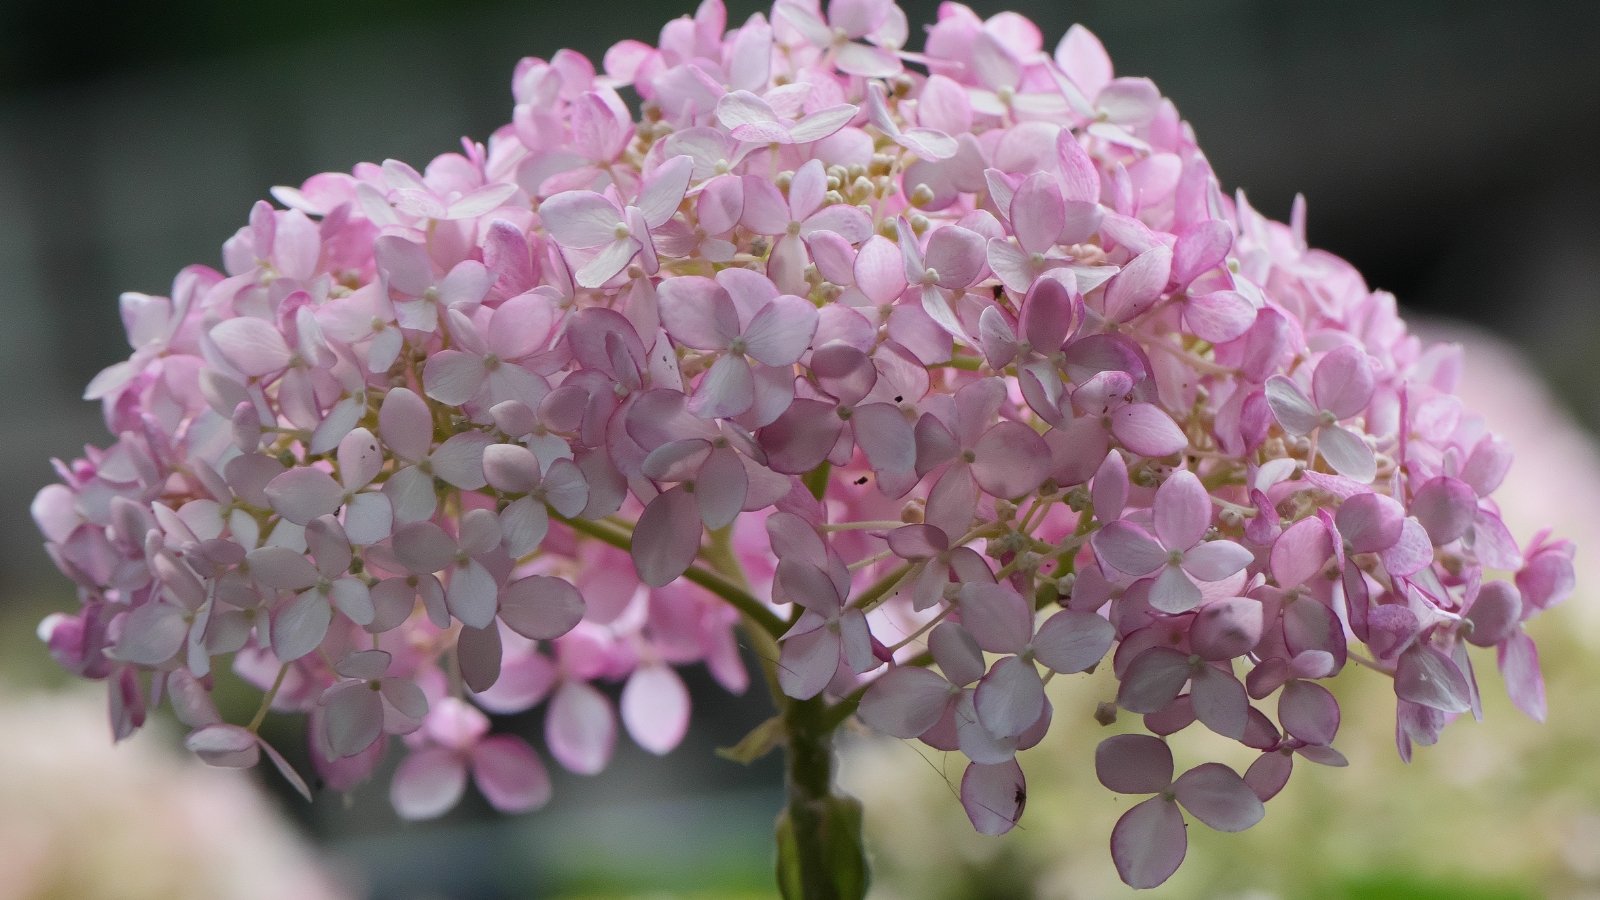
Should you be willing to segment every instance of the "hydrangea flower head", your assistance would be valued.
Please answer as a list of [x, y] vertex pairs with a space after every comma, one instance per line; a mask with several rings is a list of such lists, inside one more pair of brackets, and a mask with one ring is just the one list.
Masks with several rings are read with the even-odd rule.
[[[214, 666], [227, 665], [261, 688], [266, 711], [307, 713], [312, 757], [327, 785], [350, 788], [401, 754], [390, 794], [404, 816], [442, 815], [472, 783], [500, 810], [531, 810], [551, 795], [546, 759], [580, 774], [604, 770], [621, 729], [651, 753], [671, 751], [692, 719], [679, 667], [701, 662], [731, 691], [749, 684], [733, 630], [747, 628], [787, 711], [765, 746], [820, 739], [846, 718], [968, 758], [959, 797], [977, 830], [1002, 834], [1023, 816], [1027, 787], [1016, 756], [1053, 727], [1091, 728], [1089, 710], [1052, 710], [1046, 680], [1109, 665], [1119, 706], [1149, 732], [1106, 738], [1091, 763], [1110, 790], [1149, 795], [1111, 828], [1112, 861], [1129, 885], [1159, 885], [1184, 858], [1185, 815], [1224, 831], [1255, 825], [1299, 758], [1337, 766], [1338, 703], [1322, 684], [1353, 661], [1393, 679], [1402, 757], [1481, 704], [1468, 647], [1493, 647], [1515, 704], [1537, 719], [1545, 714], [1536, 652], [1521, 623], [1570, 593], [1572, 546], [1542, 534], [1522, 544], [1502, 524], [1493, 497], [1511, 450], [1452, 394], [1462, 362], [1454, 346], [1424, 347], [1349, 265], [1306, 244], [1303, 203], [1284, 226], [1222, 189], [1188, 126], [1148, 80], [1116, 76], [1099, 41], [1076, 26], [1052, 49], [1024, 18], [946, 3], [915, 53], [904, 13], [885, 0], [784, 1], [730, 29], [720, 0], [704, 0], [694, 17], [668, 23], [655, 46], [623, 41], [597, 65], [570, 50], [516, 66], [511, 123], [418, 169], [393, 160], [279, 189], [223, 247], [223, 268], [184, 268], [167, 297], [123, 295], [132, 355], [93, 380], [113, 441], [67, 463], [33, 505], [51, 557], [78, 586], [81, 609], [48, 618], [40, 631], [62, 666], [108, 684], [114, 734], [127, 737], [164, 701], [193, 729], [189, 746], [215, 765], [252, 766], [263, 753], [303, 785], [251, 723], [224, 723], [208, 699]], [[1203, 728], [1260, 752], [1245, 773], [1202, 759], [1177, 768], [1168, 736]], [[546, 707], [542, 741], [493, 734], [490, 716]]]

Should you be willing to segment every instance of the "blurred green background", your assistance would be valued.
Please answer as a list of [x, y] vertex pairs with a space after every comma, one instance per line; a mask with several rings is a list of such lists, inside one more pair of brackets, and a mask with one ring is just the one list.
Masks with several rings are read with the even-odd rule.
[[[33, 692], [65, 685], [32, 633], [43, 614], [75, 605], [68, 584], [49, 567], [26, 511], [34, 492], [53, 477], [46, 461], [105, 439], [97, 408], [76, 399], [94, 373], [127, 355], [115, 306], [120, 290], [164, 293], [181, 265], [219, 262], [219, 247], [271, 186], [389, 156], [421, 164], [508, 119], [510, 71], [518, 58], [572, 46], [596, 58], [619, 38], [649, 38], [686, 6], [653, 0], [548, 3], [495, 0], [288, 0], [254, 5], [181, 0], [82, 4], [0, 0], [0, 419], [13, 446], [0, 488], [0, 720], [24, 708]], [[1263, 0], [1013, 3], [1042, 26], [1049, 47], [1075, 21], [1100, 35], [1122, 74], [1150, 75], [1192, 123], [1226, 187], [1243, 187], [1259, 210], [1283, 218], [1296, 191], [1309, 197], [1311, 243], [1343, 255], [1414, 311], [1470, 321], [1526, 352], [1555, 393], [1546, 408], [1499, 362], [1472, 362], [1486, 392], [1510, 393], [1501, 430], [1525, 451], [1521, 469], [1543, 477], [1515, 489], [1527, 523], [1560, 518], [1568, 536], [1600, 546], [1600, 530], [1577, 497], [1600, 499], [1593, 447], [1564, 417], [1600, 426], [1594, 346], [1600, 337], [1600, 65], [1595, 65], [1600, 4], [1456, 2], [1282, 4]], [[1479, 660], [1491, 721], [1455, 725], [1409, 769], [1394, 758], [1385, 685], [1350, 677], [1343, 748], [1355, 764], [1347, 771], [1301, 769], [1259, 828], [1238, 837], [1195, 832], [1189, 861], [1167, 893], [1186, 895], [1496, 897], [1600, 895], [1599, 646], [1594, 586], [1537, 628], [1552, 685], [1551, 725], [1533, 725], [1508, 708], [1489, 660]], [[474, 799], [438, 824], [399, 825], [378, 788], [305, 806], [264, 776], [273, 814], [292, 822], [345, 892], [387, 898], [554, 896], [764, 896], [770, 891], [769, 828], [781, 791], [772, 761], [746, 769], [713, 756], [767, 714], [760, 692], [729, 699], [700, 672], [688, 672], [698, 705], [689, 741], [664, 760], [622, 743], [612, 769], [595, 780], [558, 775], [553, 805], [534, 816], [503, 820]], [[1093, 783], [1088, 760], [1098, 735], [1084, 710], [1108, 690], [1091, 679], [1065, 679], [1057, 737], [1029, 755], [1030, 805], [1024, 828], [1008, 840], [975, 839], [939, 773], [958, 781], [960, 765], [897, 743], [854, 750], [849, 770], [870, 800], [883, 897], [1101, 896], [1116, 885], [1103, 845], [1120, 803]], [[34, 828], [24, 804], [77, 802], [33, 799], [0, 786], [0, 837]], [[117, 791], [128, 778], [88, 760], [74, 769], [80, 788]], [[0, 898], [30, 897], [24, 861], [0, 867]], [[24, 750], [49, 752], [47, 727], [0, 724]], [[69, 844], [70, 822], [52, 852], [91, 866], [92, 836]], [[914, 28], [934, 18], [933, 2], [905, 4]], [[734, 23], [762, 7], [730, 2]], [[282, 722], [278, 743], [297, 744], [293, 723]], [[510, 725], [537, 736], [537, 716]], [[263, 884], [251, 896], [294, 896]], [[171, 731], [134, 744], [176, 743]]]

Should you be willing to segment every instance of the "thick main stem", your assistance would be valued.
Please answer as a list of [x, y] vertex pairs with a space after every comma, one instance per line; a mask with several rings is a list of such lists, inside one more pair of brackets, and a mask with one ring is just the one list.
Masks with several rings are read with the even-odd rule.
[[[788, 738], [786, 776], [787, 805], [783, 815], [787, 822], [780, 823], [779, 876], [787, 896], [809, 900], [835, 900], [842, 897], [830, 857], [830, 827], [835, 825], [832, 809], [832, 733], [824, 721], [824, 707], [820, 697], [802, 701], [787, 699], [784, 717]], [[785, 824], [789, 830], [788, 836], [782, 832]], [[793, 856], [784, 860], [786, 850]], [[782, 846], [787, 837], [790, 846]], [[799, 894], [790, 893], [797, 886]]]

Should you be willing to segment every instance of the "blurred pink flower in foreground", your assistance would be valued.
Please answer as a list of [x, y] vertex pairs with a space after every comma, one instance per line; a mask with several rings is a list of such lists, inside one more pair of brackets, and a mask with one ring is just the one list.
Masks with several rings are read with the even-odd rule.
[[13, 691], [0, 705], [0, 726], [12, 737], [0, 751], [0, 837], [7, 851], [0, 859], [0, 898], [123, 898], [129, 900], [269, 900], [286, 897], [327, 900], [348, 896], [321, 867], [249, 781], [233, 773], [208, 769], [163, 749], [160, 742], [114, 748], [104, 741], [103, 707], [80, 692], [26, 695]]
[[[1027, 788], [1014, 757], [1051, 727], [1044, 678], [1093, 668], [1110, 652], [1122, 709], [1145, 717], [1148, 741], [1108, 743], [1095, 762], [1104, 783], [1158, 794], [1113, 829], [1113, 861], [1129, 885], [1160, 884], [1185, 856], [1183, 808], [1218, 828], [1248, 828], [1287, 779], [1294, 756], [1337, 766], [1338, 705], [1319, 683], [1353, 661], [1394, 678], [1401, 756], [1480, 703], [1468, 645], [1493, 647], [1515, 703], [1537, 719], [1545, 713], [1537, 653], [1520, 624], [1571, 591], [1573, 546], [1544, 534], [1519, 544], [1494, 501], [1511, 449], [1453, 395], [1463, 365], [1457, 347], [1422, 345], [1346, 262], [1306, 246], [1303, 204], [1285, 227], [1223, 193], [1188, 127], [1148, 80], [1116, 77], [1097, 39], [1075, 26], [1050, 54], [1028, 20], [945, 4], [921, 52], [906, 51], [906, 17], [887, 0], [783, 1], [731, 31], [719, 0], [665, 27], [658, 46], [619, 43], [598, 69], [569, 50], [516, 67], [512, 123], [419, 171], [394, 160], [280, 189], [224, 247], [225, 270], [185, 268], [168, 298], [123, 296], [134, 356], [91, 384], [117, 442], [60, 468], [33, 508], [57, 565], [79, 584], [82, 610], [44, 623], [52, 653], [73, 672], [110, 682], [114, 732], [125, 737], [169, 694], [207, 760], [237, 766], [280, 757], [248, 728], [220, 721], [205, 695], [218, 657], [264, 689], [263, 707], [312, 715], [312, 755], [331, 786], [359, 783], [397, 743], [407, 749], [392, 795], [403, 814], [441, 814], [471, 776], [496, 807], [530, 809], [549, 796], [542, 761], [521, 741], [487, 736], [484, 716], [547, 705], [544, 746], [562, 767], [593, 774], [612, 756], [619, 715], [599, 683], [621, 683], [621, 725], [641, 747], [664, 754], [682, 739], [690, 709], [674, 666], [703, 661], [733, 691], [747, 684], [731, 630], [742, 621], [781, 707], [734, 755], [788, 749], [791, 803], [778, 830], [784, 891], [859, 894], [866, 882], [856, 834], [860, 813], [830, 792], [829, 735], [847, 717], [969, 758], [960, 799], [979, 831], [1004, 833], [1023, 815]], [[1210, 762], [1152, 776], [1140, 762], [1163, 737], [1196, 724], [1260, 752], [1244, 774]], [[617, 91], [641, 97], [637, 121]]]

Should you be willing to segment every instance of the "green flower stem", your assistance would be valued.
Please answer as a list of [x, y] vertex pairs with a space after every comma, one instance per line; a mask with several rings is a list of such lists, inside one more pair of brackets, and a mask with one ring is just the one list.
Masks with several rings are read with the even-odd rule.
[[[741, 612], [774, 640], [786, 630], [786, 624], [763, 603], [719, 572], [692, 565], [683, 575], [686, 579], [710, 591]], [[618, 528], [593, 521], [556, 515], [557, 519], [580, 533], [603, 541], [619, 549], [631, 552], [631, 535]]]

